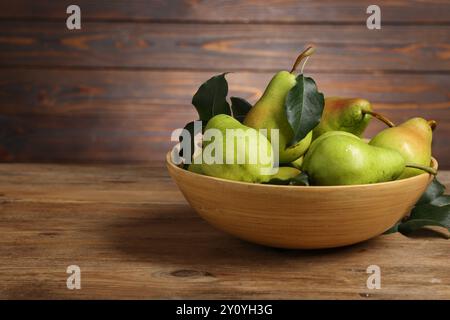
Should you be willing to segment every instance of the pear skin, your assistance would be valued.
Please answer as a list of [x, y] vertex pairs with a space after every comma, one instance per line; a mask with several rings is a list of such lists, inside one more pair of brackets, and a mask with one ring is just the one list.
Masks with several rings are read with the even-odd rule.
[[290, 163], [291, 166], [299, 170], [301, 170], [304, 158], [304, 156], [303, 156], [299, 158]]
[[295, 177], [301, 173], [301, 172], [299, 169], [291, 167], [280, 167], [279, 166], [278, 171], [276, 174], [272, 176], [272, 179], [288, 180]]
[[270, 129], [279, 129], [279, 159], [280, 163], [288, 163], [298, 158], [304, 154], [308, 148], [311, 142], [312, 136], [311, 132], [303, 139], [293, 146], [287, 147], [288, 143], [292, 140], [294, 133], [287, 119], [284, 107], [286, 97], [288, 93], [296, 83], [296, 76], [288, 71], [280, 71], [272, 78], [261, 98], [257, 102], [244, 119], [244, 124], [255, 129], [267, 129], [267, 138], [272, 142]]
[[[210, 141], [203, 140], [203, 160], [201, 166], [201, 170], [204, 174], [215, 177], [231, 180], [258, 183], [266, 182], [270, 180], [273, 173], [264, 173], [274, 167], [273, 151], [270, 142], [263, 134], [252, 128], [245, 126], [231, 116], [220, 114], [210, 119], [205, 128], [205, 135], [209, 129], [217, 129], [222, 134], [222, 152], [219, 159], [222, 163], [207, 163], [205, 155], [208, 146], [213, 142], [214, 138]], [[234, 148], [230, 150], [233, 154], [231, 154], [231, 163], [227, 163], [227, 143], [229, 143], [227, 133], [227, 129], [239, 129], [239, 135], [233, 137], [234, 141]], [[267, 161], [258, 155], [263, 154], [267, 156]], [[255, 155], [256, 162], [250, 159]], [[239, 156], [243, 161], [239, 163]], [[219, 151], [215, 149], [214, 154]]]
[[[195, 160], [197, 159], [194, 159], [190, 165], [189, 163], [188, 170], [188, 171], [199, 174], [203, 174], [202, 168], [201, 167], [201, 163], [194, 163], [196, 162]], [[202, 155], [200, 154], [195, 158], [198, 158]]]
[[[411, 163], [425, 166], [429, 166], [431, 161], [432, 133], [432, 127], [428, 121], [419, 117], [415, 117], [395, 127], [385, 129], [372, 138], [369, 144], [374, 146], [388, 148], [398, 151], [404, 158], [406, 163]], [[400, 175], [399, 179], [403, 179], [424, 173], [423, 170], [411, 168], [405, 168], [404, 172]]]
[[364, 111], [372, 111], [370, 102], [364, 99], [354, 98], [326, 97], [325, 104], [321, 120], [320, 122], [313, 131], [313, 140], [317, 139], [320, 135], [330, 131], [343, 131], [351, 133], [359, 137], [361, 136], [372, 118], [371, 115], [364, 113]]
[[403, 171], [405, 167], [405, 162], [400, 153], [394, 150], [372, 146], [367, 144], [355, 135], [334, 133], [315, 140], [306, 154], [302, 168], [307, 173], [312, 185], [346, 185], [367, 184], [383, 182], [395, 180]]

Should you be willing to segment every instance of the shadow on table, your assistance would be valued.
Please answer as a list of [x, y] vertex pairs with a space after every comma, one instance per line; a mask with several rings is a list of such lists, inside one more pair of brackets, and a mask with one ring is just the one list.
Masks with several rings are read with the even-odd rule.
[[115, 250], [140, 261], [154, 261], [160, 264], [180, 264], [194, 266], [216, 265], [249, 267], [284, 263], [290, 260], [305, 257], [309, 257], [318, 262], [329, 260], [331, 256], [337, 255], [341, 257], [350, 256], [367, 250], [367, 242], [341, 248], [317, 250], [289, 250], [266, 247], [245, 242], [214, 228], [195, 214], [189, 206], [183, 205], [155, 214], [149, 214], [142, 213], [137, 216], [117, 219], [113, 224], [107, 227], [108, 232], [105, 232]]

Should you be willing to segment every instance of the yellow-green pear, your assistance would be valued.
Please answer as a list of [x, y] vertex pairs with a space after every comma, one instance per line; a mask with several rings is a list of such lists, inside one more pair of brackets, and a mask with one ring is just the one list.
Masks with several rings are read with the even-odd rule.
[[325, 100], [325, 104], [320, 123], [313, 129], [313, 141], [323, 134], [330, 131], [343, 131], [351, 133], [359, 137], [361, 137], [364, 131], [373, 117], [374, 117], [383, 122], [390, 127], [395, 126], [392, 122], [384, 116], [372, 110], [371, 103], [365, 99], [357, 98], [327, 97]]
[[[429, 166], [431, 161], [432, 132], [436, 125], [436, 122], [432, 120], [428, 121], [419, 117], [415, 117], [395, 127], [385, 129], [372, 138], [369, 144], [374, 146], [387, 148], [397, 150], [403, 157], [407, 163], [425, 166]], [[423, 170], [412, 168], [406, 168], [398, 178], [401, 179], [424, 173]]]
[[224, 114], [219, 114], [210, 119], [206, 125], [203, 137], [203, 156], [201, 170], [204, 174], [220, 178], [247, 182], [260, 183], [269, 181], [274, 173], [274, 160], [272, 147], [268, 139], [259, 131], [244, 125], [232, 117]]
[[331, 97], [327, 97], [325, 100], [325, 104], [320, 123], [313, 130], [313, 140], [325, 133], [331, 131], [345, 131], [360, 136], [368, 125], [371, 118], [371, 114], [365, 113], [368, 111], [372, 111], [371, 104], [366, 99]]
[[398, 151], [369, 145], [356, 136], [346, 132], [332, 131], [321, 136], [312, 143], [310, 148], [306, 154], [302, 168], [308, 175], [311, 184], [316, 185], [345, 185], [366, 184], [390, 181], [395, 179], [401, 174], [405, 167], [405, 161]]
[[[190, 165], [189, 163], [188, 170], [188, 171], [199, 174], [203, 174], [203, 172], [201, 166], [201, 160], [199, 160], [201, 157], [201, 153], [199, 153], [194, 159]], [[198, 160], [200, 161], [197, 161]]]
[[[248, 126], [257, 129], [267, 129], [267, 136], [272, 143], [271, 129], [279, 129], [279, 161], [282, 163], [288, 163], [297, 159], [305, 153], [311, 143], [312, 135], [311, 131], [301, 140], [293, 146], [288, 146], [294, 136], [293, 130], [287, 119], [286, 112], [284, 107], [287, 94], [296, 84], [296, 75], [292, 72], [284, 71], [280, 71], [272, 78], [265, 91], [261, 97], [250, 110], [245, 118], [243, 123]], [[298, 57], [293, 69], [294, 71], [297, 64], [305, 57], [309, 56], [313, 52], [312, 48], [308, 48]]]

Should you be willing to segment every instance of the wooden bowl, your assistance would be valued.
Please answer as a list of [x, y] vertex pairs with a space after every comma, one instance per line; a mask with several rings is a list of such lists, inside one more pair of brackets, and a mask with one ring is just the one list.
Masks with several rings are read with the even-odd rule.
[[[367, 240], [381, 234], [410, 212], [411, 209], [432, 180], [432, 175], [426, 173], [406, 179], [374, 184], [343, 186], [287, 186], [256, 184], [226, 180], [193, 173], [178, 167], [172, 163], [169, 152], [166, 159], [168, 171], [187, 200], [200, 216], [217, 228], [242, 239], [255, 243], [274, 247], [304, 249], [328, 248], [348, 245]], [[438, 163], [434, 158], [431, 165], [437, 169]]]

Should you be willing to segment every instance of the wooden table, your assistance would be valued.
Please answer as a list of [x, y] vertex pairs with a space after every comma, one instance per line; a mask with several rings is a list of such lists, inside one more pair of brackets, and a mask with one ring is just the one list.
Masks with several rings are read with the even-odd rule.
[[[367, 242], [344, 248], [318, 251], [293, 251], [265, 248], [236, 239], [213, 228], [199, 218], [189, 206], [162, 166], [83, 165], [1, 164], [0, 170], [0, 298], [58, 298], [251, 298], [270, 298], [383, 299], [450, 298], [450, 241], [426, 233], [414, 238], [407, 238], [399, 234], [385, 235]], [[68, 290], [66, 285], [68, 265], [78, 265], [81, 269], [81, 290]], [[374, 264], [381, 267], [381, 289], [369, 290], [366, 286], [368, 266]], [[450, 171], [440, 173], [440, 180], [450, 186]]]

